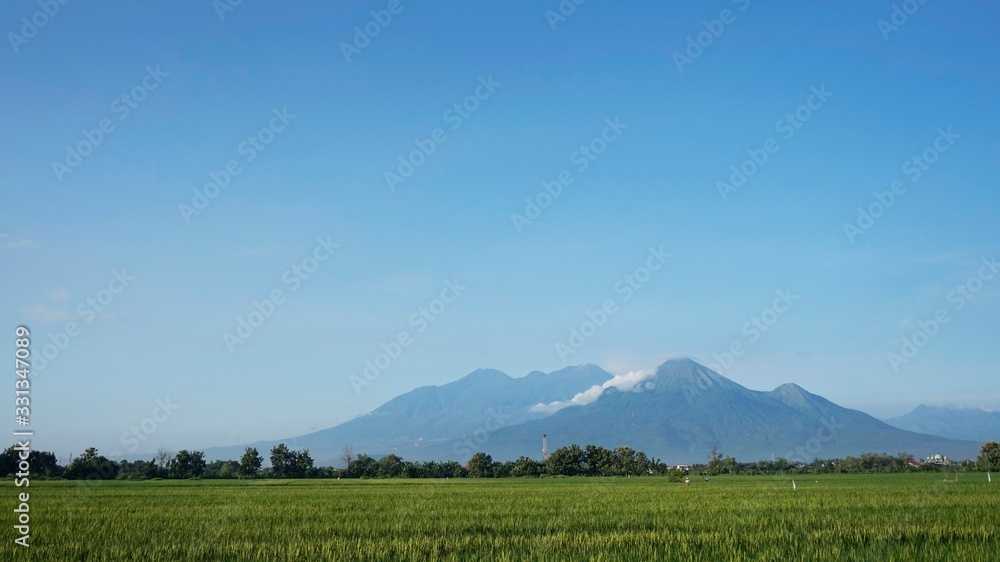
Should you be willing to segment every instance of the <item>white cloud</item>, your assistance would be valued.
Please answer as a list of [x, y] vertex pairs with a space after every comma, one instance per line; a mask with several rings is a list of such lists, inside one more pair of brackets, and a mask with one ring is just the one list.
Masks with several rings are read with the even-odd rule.
[[612, 387], [622, 392], [634, 391], [638, 385], [655, 374], [656, 369], [631, 370], [623, 375], [617, 375], [601, 385], [595, 385], [588, 389], [577, 394], [568, 401], [557, 401], [547, 404], [537, 404], [531, 408], [532, 412], [554, 413], [566, 407], [589, 404], [597, 400], [605, 390]]
[[37, 305], [22, 310], [22, 314], [31, 321], [43, 324], [49, 324], [67, 320], [71, 317], [70, 313], [64, 310], [47, 307], [43, 305]]
[[68, 300], [72, 297], [68, 289], [62, 288], [55, 288], [46, 295], [51, 299], [56, 300]]
[[21, 248], [33, 246], [34, 242], [28, 239], [19, 239], [15, 240], [10, 238], [9, 234], [5, 233], [0, 233], [0, 247], [13, 248]]

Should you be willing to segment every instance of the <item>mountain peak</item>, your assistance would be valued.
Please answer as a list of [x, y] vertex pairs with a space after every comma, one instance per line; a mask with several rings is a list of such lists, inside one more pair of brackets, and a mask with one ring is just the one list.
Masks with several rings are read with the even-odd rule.
[[668, 365], [680, 366], [699, 367], [703, 367], [703, 366], [691, 358], [687, 357], [675, 357], [667, 360], [659, 366], [661, 368]]
[[[784, 384], [770, 392], [749, 390], [687, 357], [665, 361], [654, 373], [639, 370], [616, 378], [594, 365], [571, 366], [552, 373], [533, 372], [516, 380], [495, 369], [479, 369], [452, 383], [418, 388], [397, 396], [368, 414], [333, 427], [294, 438], [298, 447], [308, 447], [319, 462], [336, 462], [345, 443], [353, 444], [354, 450], [374, 456], [391, 453], [417, 460], [467, 459], [474, 451], [461, 441], [488, 427], [491, 435], [483, 450], [497, 459], [508, 460], [537, 451], [538, 437], [547, 433], [552, 448], [574, 442], [613, 447], [624, 445], [682, 463], [704, 458], [714, 446], [740, 459], [763, 459], [775, 453], [803, 460], [815, 453], [801, 449], [824, 428], [836, 430], [830, 440], [822, 442], [822, 455], [828, 458], [877, 450], [906, 450], [918, 455], [941, 453], [954, 458], [975, 458], [983, 439], [955, 440], [898, 430], [858, 411], [845, 409], [794, 384]], [[922, 432], [954, 431], [973, 422], [994, 439], [1000, 427], [1000, 413], [971, 410], [955, 410], [956, 416], [931, 416], [925, 408], [915, 416], [920, 423], [940, 422]], [[212, 449], [211, 460], [238, 457], [243, 447]], [[539, 412], [536, 405], [573, 405]]]
[[784, 404], [797, 408], [801, 408], [807, 406], [810, 402], [809, 393], [797, 384], [791, 383], [784, 383], [769, 393]]
[[475, 383], [479, 384], [484, 383], [502, 383], [514, 380], [510, 376], [503, 372], [495, 369], [485, 369], [481, 368], [472, 372], [454, 383]]
[[803, 388], [798, 385], [794, 383], [786, 383], [781, 385], [774, 389], [773, 393], [785, 395], [804, 395], [809, 394]]
[[580, 365], [572, 366], [548, 373], [539, 371], [532, 371], [523, 378], [528, 379], [532, 379], [539, 382], [553, 382], [558, 381], [568, 383], [574, 381], [583, 381], [590, 385], [599, 384], [613, 377], [612, 375], [596, 365], [590, 364], [584, 364]]
[[659, 366], [653, 378], [657, 386], [664, 388], [696, 388], [702, 390], [715, 386], [726, 387], [740, 387], [736, 383], [689, 358], [677, 358], [668, 360]]

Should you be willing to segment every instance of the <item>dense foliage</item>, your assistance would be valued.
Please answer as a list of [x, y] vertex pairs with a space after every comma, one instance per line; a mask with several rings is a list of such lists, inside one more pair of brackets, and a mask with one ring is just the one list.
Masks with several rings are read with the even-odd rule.
[[[266, 478], [307, 478], [326, 477], [349, 478], [513, 478], [551, 476], [667, 476], [678, 481], [691, 473], [708, 476], [727, 474], [739, 475], [856, 473], [891, 473], [929, 471], [1000, 471], [1000, 443], [989, 441], [983, 445], [977, 462], [937, 464], [918, 461], [910, 454], [866, 453], [841, 459], [817, 459], [809, 463], [794, 463], [781, 457], [768, 461], [742, 462], [713, 450], [706, 464], [672, 466], [625, 446], [612, 449], [591, 445], [582, 448], [575, 444], [554, 450], [544, 462], [523, 456], [515, 460], [499, 462], [484, 452], [478, 452], [464, 465], [454, 461], [410, 462], [392, 454], [377, 459], [364, 454], [354, 455], [350, 448], [345, 449], [344, 460], [347, 468], [316, 467], [308, 450], [294, 451], [282, 443], [270, 450], [270, 467], [262, 468], [263, 459], [255, 448], [248, 448], [240, 460], [204, 461], [204, 452], [182, 450], [175, 454], [162, 450], [150, 461], [113, 460], [100, 455], [96, 448], [89, 448], [66, 467], [59, 466], [53, 453], [32, 450], [29, 459], [32, 477], [101, 480], [111, 479]], [[0, 454], [0, 476], [8, 476], [17, 472], [17, 453], [12, 446]]]

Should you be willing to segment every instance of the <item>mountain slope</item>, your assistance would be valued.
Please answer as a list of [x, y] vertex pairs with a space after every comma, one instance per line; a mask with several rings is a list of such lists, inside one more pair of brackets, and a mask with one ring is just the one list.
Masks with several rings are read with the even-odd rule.
[[[687, 358], [664, 362], [650, 377], [619, 387], [613, 382], [596, 397], [551, 413], [552, 402], [564, 402], [613, 378], [610, 374], [590, 364], [550, 373], [533, 372], [516, 380], [497, 370], [478, 370], [450, 384], [418, 388], [392, 399], [370, 413], [334, 427], [283, 441], [294, 449], [309, 448], [316, 463], [339, 465], [342, 447], [352, 444], [354, 452], [379, 457], [392, 452], [408, 460], [467, 460], [474, 452], [485, 451], [498, 460], [510, 460], [522, 455], [540, 458], [542, 433], [549, 436], [549, 451], [571, 443], [600, 445], [611, 448], [626, 445], [673, 464], [705, 462], [713, 447], [744, 462], [782, 456], [794, 462], [858, 455], [863, 452], [907, 452], [921, 458], [940, 453], [955, 459], [975, 458], [983, 440], [963, 441], [904, 430], [887, 424], [859, 411], [844, 408], [791, 383], [769, 391], [755, 391], [744, 387]], [[240, 458], [243, 446], [206, 450], [208, 459]], [[253, 444], [264, 456], [279, 441]], [[540, 403], [550, 408], [533, 408]]]
[[990, 412], [982, 409], [941, 407], [921, 405], [905, 415], [883, 420], [888, 424], [901, 429], [955, 439], [963, 439], [984, 442], [988, 440], [1000, 441], [1000, 412]]
[[550, 450], [563, 445], [592, 443], [609, 447], [627, 445], [669, 462], [684, 463], [705, 461], [712, 448], [742, 460], [755, 460], [779, 456], [795, 461], [856, 455], [865, 451], [908, 452], [919, 457], [940, 452], [954, 458], [974, 457], [978, 444], [919, 434], [892, 427], [864, 413], [840, 407], [795, 385], [783, 385], [770, 392], [752, 391], [688, 359], [678, 359], [665, 362], [652, 377], [628, 393], [609, 388], [592, 404], [565, 408], [546, 418], [500, 429], [493, 434], [484, 449], [496, 458], [505, 459], [522, 455], [537, 456], [542, 433], [548, 434]]
[[[518, 379], [496, 370], [482, 368], [446, 385], [420, 387], [394, 398], [367, 414], [330, 428], [290, 439], [252, 443], [264, 457], [271, 447], [282, 441], [294, 449], [308, 448], [316, 462], [322, 464], [339, 464], [339, 457], [344, 446], [352, 445], [355, 452], [378, 456], [395, 453], [409, 460], [441, 460], [461, 456], [470, 447], [481, 445], [482, 436], [492, 429], [519, 424], [542, 417], [547, 414], [532, 411], [531, 407], [538, 403], [569, 399], [576, 394], [610, 379], [612, 375], [594, 365], [580, 365], [551, 373], [533, 372]], [[207, 459], [240, 458], [246, 446], [209, 448], [206, 452]], [[429, 447], [433, 448], [433, 453], [424, 451]]]

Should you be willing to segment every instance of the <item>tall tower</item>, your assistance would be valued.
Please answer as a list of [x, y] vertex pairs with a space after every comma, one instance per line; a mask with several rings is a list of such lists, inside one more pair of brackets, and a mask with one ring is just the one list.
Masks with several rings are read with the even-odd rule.
[[548, 451], [547, 446], [547, 434], [543, 434], [542, 449], [542, 461], [545, 462], [547, 458]]

